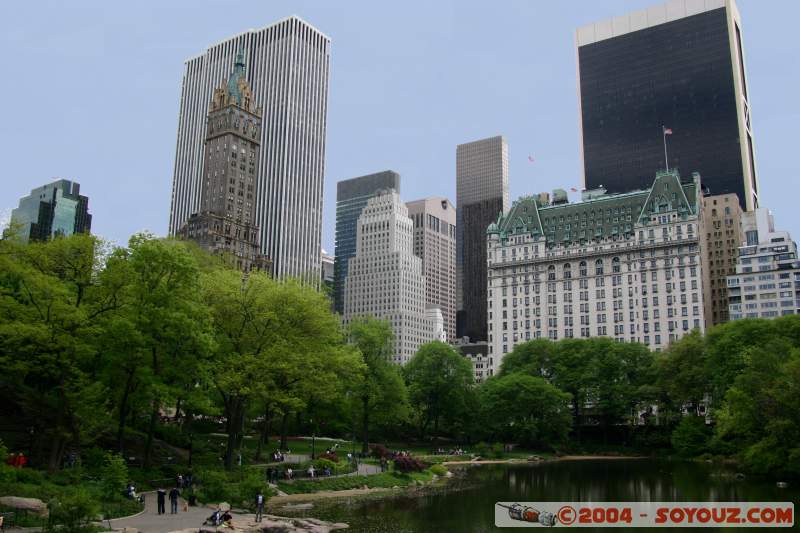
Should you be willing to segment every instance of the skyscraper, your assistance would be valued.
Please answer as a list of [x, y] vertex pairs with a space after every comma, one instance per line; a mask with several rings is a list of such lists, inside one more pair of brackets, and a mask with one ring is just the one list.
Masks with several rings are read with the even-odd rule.
[[426, 282], [426, 304], [440, 308], [446, 340], [455, 340], [456, 332], [456, 214], [455, 209], [447, 198], [439, 197], [431, 197], [406, 203], [409, 215], [414, 223], [414, 253], [422, 259], [422, 267]]
[[182, 87], [169, 230], [170, 234], [176, 234], [192, 214], [200, 211], [206, 111], [213, 92], [231, 71], [238, 51], [243, 49], [246, 59], [246, 78], [252, 88], [254, 100], [263, 106], [263, 123], [260, 139], [254, 223], [260, 227], [260, 251], [271, 258], [275, 277], [298, 276], [317, 286], [320, 282], [322, 210], [330, 39], [303, 20], [293, 16], [259, 30], [249, 30], [210, 47], [205, 52], [186, 61]]
[[257, 174], [262, 123], [262, 110], [253, 99], [252, 92], [245, 76], [245, 57], [240, 53], [237, 57], [233, 72], [228, 80], [215, 90], [209, 107], [201, 190], [201, 204], [199, 212], [191, 214], [188, 220], [178, 233], [181, 237], [193, 240], [211, 253], [225, 253], [238, 269], [247, 272], [253, 269], [269, 270], [269, 262], [260, 252], [259, 229], [255, 221], [254, 199], [258, 190]]
[[729, 300], [729, 312], [731, 321], [746, 318], [769, 318], [800, 313], [800, 301], [796, 297], [795, 288], [800, 280], [800, 264], [797, 246], [787, 231], [775, 230], [773, 215], [767, 208], [760, 208], [742, 215], [742, 229], [744, 240], [739, 250], [739, 255], [734, 274], [730, 275], [727, 280]]
[[29, 195], [20, 199], [19, 206], [11, 212], [11, 221], [12, 228], [18, 227], [19, 237], [25, 241], [44, 241], [59, 235], [65, 236], [77, 233], [90, 233], [92, 216], [88, 212], [88, 197], [80, 195], [80, 185], [76, 182], [64, 179], [59, 179], [53, 182], [32, 190]]
[[358, 316], [371, 316], [390, 321], [394, 334], [394, 363], [405, 364], [414, 356], [419, 346], [433, 339], [436, 324], [430, 323], [436, 312], [427, 315], [425, 300], [425, 279], [422, 272], [422, 260], [413, 253], [413, 222], [408, 216], [408, 210], [395, 191], [388, 191], [370, 199], [358, 219], [355, 255], [348, 262], [348, 271], [345, 280], [344, 322], [348, 323]]
[[339, 313], [344, 313], [344, 283], [347, 276], [349, 259], [356, 254], [356, 240], [358, 219], [367, 203], [372, 198], [390, 189], [400, 193], [400, 175], [393, 171], [388, 170], [381, 172], [340, 181], [337, 184], [337, 191], [334, 276], [334, 310]]
[[591, 189], [603, 186], [610, 194], [649, 188], [653, 169], [665, 167], [663, 126], [672, 130], [672, 135], [667, 136], [669, 167], [701, 174], [704, 186], [713, 196], [735, 192], [743, 209], [750, 210], [758, 206], [758, 185], [741, 30], [741, 19], [733, 0], [672, 0], [663, 4], [577, 29], [578, 85], [582, 123], [582, 150], [585, 188]]
[[707, 327], [723, 323], [729, 321], [729, 307], [727, 285], [727, 277], [736, 273], [737, 260], [742, 238], [741, 226], [743, 214], [736, 195], [730, 194], [707, 196], [702, 199], [705, 232], [701, 237], [701, 247], [704, 281], [704, 303]]
[[456, 228], [457, 236], [457, 337], [469, 336], [472, 342], [487, 340], [487, 266], [486, 231], [490, 223], [495, 222], [500, 214], [506, 212], [509, 206], [508, 175], [508, 150], [504, 137], [498, 136], [458, 145], [456, 156], [457, 218]]

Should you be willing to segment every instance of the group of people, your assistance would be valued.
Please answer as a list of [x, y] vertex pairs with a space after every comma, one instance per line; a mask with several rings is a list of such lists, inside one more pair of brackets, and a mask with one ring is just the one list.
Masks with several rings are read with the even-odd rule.
[[[285, 460], [285, 456], [280, 450], [276, 450], [271, 454], [272, 462], [284, 462]], [[289, 454], [292, 452], [289, 450], [287, 450], [287, 454]]]
[[170, 514], [178, 514], [178, 504], [181, 494], [180, 489], [174, 487], [168, 492], [163, 488], [159, 488], [157, 491], [157, 509], [159, 515], [166, 514], [165, 506], [167, 495], [170, 501]]
[[17, 468], [23, 468], [28, 462], [28, 458], [21, 452], [19, 453], [9, 453], [6, 459], [6, 463], [10, 466]]
[[462, 448], [458, 448], [446, 450], [440, 447], [436, 450], [435, 455], [442, 455], [459, 456], [467, 454]]

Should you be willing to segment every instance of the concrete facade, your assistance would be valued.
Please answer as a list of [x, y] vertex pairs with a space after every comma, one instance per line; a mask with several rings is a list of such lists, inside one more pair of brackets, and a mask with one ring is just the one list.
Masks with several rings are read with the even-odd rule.
[[737, 259], [742, 237], [741, 227], [742, 211], [735, 193], [731, 193], [724, 195], [708, 196], [703, 198], [703, 215], [705, 226], [702, 245], [704, 268], [704, 296], [707, 327], [727, 322], [729, 320], [727, 278], [736, 272]]
[[421, 258], [423, 271], [426, 281], [426, 304], [440, 308], [444, 323], [443, 326], [447, 339], [455, 339], [456, 332], [456, 210], [447, 198], [439, 197], [432, 197], [406, 203], [409, 215], [414, 223], [414, 254]]
[[509, 203], [508, 172], [508, 149], [505, 137], [498, 136], [458, 145], [456, 151], [457, 220], [456, 224], [457, 240], [457, 337], [470, 337], [473, 342], [486, 340], [486, 228], [508, 209]]
[[800, 262], [797, 255], [797, 246], [787, 231], [775, 231], [773, 214], [765, 207], [742, 215], [742, 230], [744, 241], [739, 253], [735, 274], [727, 277], [728, 288], [730, 320], [746, 318], [767, 318], [800, 313]]
[[488, 316], [490, 376], [498, 371], [504, 356], [518, 344], [536, 338], [558, 339], [600, 336], [612, 337], [621, 342], [641, 342], [655, 350], [661, 350], [693, 329], [704, 331], [703, 277], [700, 246], [703, 229], [699, 176], [684, 184], [676, 171], [660, 171], [650, 189], [611, 196], [603, 191], [586, 191], [582, 202], [571, 204], [541, 205], [536, 197], [525, 197], [515, 202], [510, 211], [488, 229]]
[[369, 199], [358, 219], [356, 253], [349, 261], [348, 272], [345, 281], [343, 322], [346, 324], [358, 316], [369, 316], [390, 321], [394, 334], [394, 352], [393, 361], [398, 364], [405, 364], [415, 355], [419, 346], [433, 339], [432, 327], [426, 317], [425, 292], [425, 279], [422, 272], [422, 260], [413, 253], [413, 223], [408, 214], [408, 209], [394, 190]]
[[344, 285], [348, 270], [348, 261], [356, 254], [357, 227], [359, 218], [368, 201], [372, 198], [391, 189], [400, 194], [400, 175], [393, 171], [387, 170], [381, 172], [339, 181], [337, 187], [334, 280], [334, 310], [340, 314], [344, 312]]

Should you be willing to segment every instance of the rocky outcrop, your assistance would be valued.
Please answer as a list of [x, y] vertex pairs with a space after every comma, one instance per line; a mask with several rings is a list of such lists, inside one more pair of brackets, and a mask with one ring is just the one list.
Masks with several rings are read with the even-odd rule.
[[28, 498], [12, 496], [4, 496], [0, 498], [0, 505], [11, 508], [20, 510], [24, 510], [45, 518], [49, 516], [49, 511], [46, 504], [42, 500], [34, 498]]
[[[348, 524], [340, 523], [332, 523], [312, 518], [293, 518], [270, 515], [265, 514], [261, 522], [256, 522], [251, 519], [233, 518], [232, 527], [224, 530], [232, 533], [325, 533], [348, 528]], [[175, 531], [169, 533], [212, 533], [219, 530], [211, 527], [196, 529], [187, 529]]]

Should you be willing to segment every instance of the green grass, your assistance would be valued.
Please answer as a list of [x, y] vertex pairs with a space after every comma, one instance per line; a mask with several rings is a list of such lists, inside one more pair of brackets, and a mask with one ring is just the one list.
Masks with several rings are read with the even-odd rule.
[[365, 486], [369, 488], [379, 488], [406, 487], [418, 482], [423, 483], [431, 481], [434, 475], [428, 470], [422, 472], [405, 474], [397, 472], [389, 472], [366, 476], [348, 476], [336, 478], [318, 478], [314, 480], [298, 480], [290, 482], [279, 481], [278, 486], [282, 491], [288, 494], [301, 494], [325, 491], [337, 491], [361, 488]]

